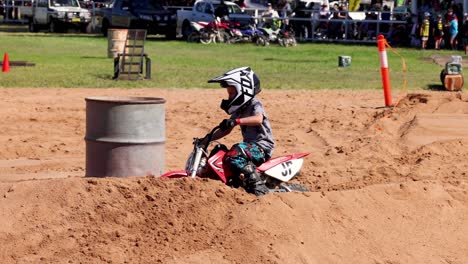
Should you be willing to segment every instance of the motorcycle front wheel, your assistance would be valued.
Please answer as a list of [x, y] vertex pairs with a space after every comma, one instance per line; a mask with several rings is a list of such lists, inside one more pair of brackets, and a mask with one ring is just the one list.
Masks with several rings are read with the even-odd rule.
[[203, 44], [210, 44], [213, 40], [214, 39], [212, 35], [213, 34], [207, 33], [202, 33], [200, 36], [200, 42]]
[[256, 45], [260, 46], [264, 46], [268, 45], [268, 41], [262, 36], [259, 36], [261, 37], [258, 37], [256, 41]]
[[283, 38], [279, 38], [278, 41], [279, 45], [283, 47], [287, 47], [288, 45], [288, 44], [287, 40]]
[[230, 43], [230, 40], [231, 36], [226, 31], [222, 30], [220, 30], [218, 34], [215, 35], [214, 43]]
[[292, 36], [290, 42], [291, 46], [295, 46], [293, 47], [297, 46], [297, 40], [293, 37]]
[[196, 32], [194, 32], [190, 33], [187, 37], [187, 42], [192, 43], [196, 43], [200, 42], [201, 38], [200, 37], [200, 33]]

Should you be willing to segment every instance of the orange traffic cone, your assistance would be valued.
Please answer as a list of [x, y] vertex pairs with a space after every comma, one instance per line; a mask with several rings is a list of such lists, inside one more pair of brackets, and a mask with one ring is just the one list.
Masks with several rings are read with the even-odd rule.
[[4, 56], [2, 67], [2, 72], [9, 72], [10, 70], [10, 66], [9, 62], [8, 53], [5, 53]]

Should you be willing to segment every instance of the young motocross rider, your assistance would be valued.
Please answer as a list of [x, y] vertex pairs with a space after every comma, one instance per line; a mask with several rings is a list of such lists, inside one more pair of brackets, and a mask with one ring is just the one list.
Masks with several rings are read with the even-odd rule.
[[261, 91], [260, 85], [260, 81], [256, 74], [248, 67], [241, 67], [227, 72], [222, 75], [207, 81], [210, 83], [220, 83], [221, 87], [226, 88], [229, 98], [222, 100], [221, 107], [227, 113], [231, 115], [229, 119], [224, 119], [220, 124], [220, 129], [216, 131], [211, 140], [217, 140], [229, 134], [235, 126], [239, 125], [243, 136], [243, 141], [232, 146], [223, 159], [223, 164], [225, 169], [231, 170], [234, 179], [240, 180], [247, 192], [252, 193], [258, 196], [266, 194], [269, 190], [265, 185], [257, 171], [257, 167], [266, 161], [271, 157], [274, 147], [274, 141], [269, 120], [267, 117], [261, 101], [254, 96]]

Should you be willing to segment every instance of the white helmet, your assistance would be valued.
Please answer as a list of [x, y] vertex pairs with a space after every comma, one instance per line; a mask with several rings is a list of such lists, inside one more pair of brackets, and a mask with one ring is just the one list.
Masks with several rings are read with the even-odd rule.
[[221, 86], [225, 88], [229, 86], [234, 86], [236, 89], [236, 93], [235, 97], [231, 100], [222, 100], [221, 108], [229, 114], [232, 114], [238, 110], [252, 100], [261, 90], [260, 85], [260, 81], [256, 74], [252, 71], [250, 67], [241, 67], [229, 71], [220, 76], [214, 78], [208, 81], [208, 83], [213, 83], [218, 82]]

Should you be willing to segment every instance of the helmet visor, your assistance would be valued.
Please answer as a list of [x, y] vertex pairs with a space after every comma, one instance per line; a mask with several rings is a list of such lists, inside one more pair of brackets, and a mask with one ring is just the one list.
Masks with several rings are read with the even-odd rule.
[[226, 88], [230, 86], [227, 81], [220, 81], [220, 85], [222, 88]]

